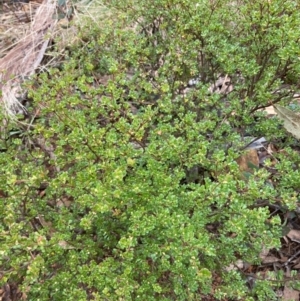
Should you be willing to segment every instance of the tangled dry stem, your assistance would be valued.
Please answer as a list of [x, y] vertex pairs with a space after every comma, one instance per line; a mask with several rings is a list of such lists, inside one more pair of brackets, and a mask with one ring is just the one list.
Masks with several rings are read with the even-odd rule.
[[0, 59], [0, 89], [2, 90], [2, 94], [0, 100], [4, 109], [5, 113], [12, 117], [24, 108], [20, 102], [24, 93], [21, 88], [22, 81], [26, 78], [33, 74], [41, 62], [48, 45], [57, 21], [53, 16], [56, 9], [56, 1], [52, 0], [44, 0], [37, 8], [33, 17], [30, 30], [25, 34], [23, 38], [18, 41], [12, 49], [7, 52], [5, 56]]

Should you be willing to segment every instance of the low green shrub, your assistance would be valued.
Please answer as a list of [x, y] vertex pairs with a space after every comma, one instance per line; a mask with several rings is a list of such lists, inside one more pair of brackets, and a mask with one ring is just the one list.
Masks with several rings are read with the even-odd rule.
[[[66, 50], [63, 64], [38, 75], [28, 86], [31, 105], [28, 110], [30, 126], [18, 125], [23, 134], [19, 139], [9, 137], [9, 128], [2, 142], [6, 149], [0, 155], [1, 229], [1, 283], [17, 283], [29, 300], [199, 300], [213, 294], [216, 299], [235, 299], [254, 300], [255, 293], [247, 288], [245, 276], [236, 270], [227, 268], [239, 259], [250, 264], [259, 264], [261, 249], [280, 248], [281, 224], [279, 216], [270, 216], [269, 207], [258, 205], [279, 203], [285, 208], [293, 208], [297, 201], [299, 155], [289, 146], [293, 139], [287, 139], [284, 145], [286, 153], [278, 158], [276, 174], [271, 174], [265, 169], [258, 169], [246, 177], [242, 174], [236, 161], [245, 145], [245, 135], [263, 135], [273, 142], [287, 135], [276, 118], [268, 118], [259, 110], [275, 101], [285, 104], [292, 101], [292, 92], [272, 93], [282, 84], [289, 85], [291, 91], [298, 84], [300, 16], [297, 1], [261, 0], [237, 2], [227, 1], [155, 1], [107, 1], [119, 13], [112, 24], [99, 28], [93, 22], [82, 28], [78, 36], [82, 42]], [[230, 76], [234, 90], [227, 94], [209, 94], [208, 89], [221, 74]], [[257, 286], [259, 296], [271, 300], [267, 283]], [[202, 78], [195, 89], [186, 90], [187, 81], [197, 77]]]

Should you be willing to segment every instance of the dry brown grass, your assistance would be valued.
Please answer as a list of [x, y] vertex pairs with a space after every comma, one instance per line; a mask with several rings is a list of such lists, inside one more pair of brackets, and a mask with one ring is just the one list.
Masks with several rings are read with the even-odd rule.
[[[23, 92], [20, 86], [23, 80], [33, 74], [41, 62], [49, 42], [57, 21], [53, 17], [56, 7], [55, 1], [50, 0], [45, 0], [40, 4], [29, 4], [29, 11], [26, 12], [26, 18], [19, 12], [11, 10], [7, 16], [11, 16], [6, 23], [2, 23], [2, 37], [9, 36], [13, 37], [11, 42], [2, 40], [2, 45], [0, 64], [0, 87], [2, 91], [1, 104], [9, 115], [13, 116], [19, 111], [22, 106], [20, 102]], [[19, 19], [15, 16], [19, 15]]]
[[[63, 11], [57, 5], [57, 0], [35, 0], [25, 4], [12, 5], [4, 4], [0, 10], [0, 88], [2, 92], [0, 95], [0, 108], [4, 108], [5, 113], [13, 118], [24, 109], [21, 103], [27, 91], [22, 90], [21, 85], [24, 80], [34, 74], [37, 70], [46, 68], [57, 60], [67, 45], [74, 43], [77, 38], [77, 25], [81, 25], [87, 22], [93, 25], [101, 26], [101, 22], [105, 19], [112, 17], [108, 9], [102, 5], [101, 0], [82, 0], [76, 3], [76, 8], [73, 12], [72, 19], [74, 25], [70, 26], [70, 20], [66, 18], [58, 21], [57, 14]], [[56, 43], [58, 52], [54, 53], [47, 66], [41, 64], [47, 49], [51, 40], [58, 37]], [[66, 5], [63, 12], [68, 11], [72, 6], [72, 0], [66, 0]], [[48, 52], [48, 57], [51, 57], [52, 53]]]

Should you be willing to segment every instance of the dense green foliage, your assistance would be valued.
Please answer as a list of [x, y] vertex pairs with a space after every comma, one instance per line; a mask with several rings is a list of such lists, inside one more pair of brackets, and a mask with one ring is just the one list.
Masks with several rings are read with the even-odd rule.
[[[227, 267], [239, 259], [252, 264], [259, 263], [259, 255], [263, 248], [278, 248], [280, 244], [280, 220], [278, 216], [270, 216], [269, 207], [258, 206], [263, 203], [279, 203], [286, 208], [295, 207], [300, 180], [298, 169], [300, 158], [289, 146], [293, 139], [285, 139], [285, 155], [277, 158], [276, 173], [272, 174], [265, 169], [253, 170], [252, 174], [241, 174], [236, 160], [247, 143], [243, 138], [245, 134], [267, 137], [272, 142], [288, 135], [279, 127], [280, 123], [276, 118], [268, 118], [259, 110], [272, 102], [290, 103], [292, 86], [298, 84], [300, 65], [299, 55], [300, 13], [297, 1], [266, 0], [232, 1], [193, 0], [111, 1], [107, 3], [115, 13], [115, 18], [104, 25], [87, 24], [79, 33], [81, 42], [67, 50], [63, 64], [40, 74], [28, 85], [30, 98], [29, 119], [35, 117], [31, 125], [18, 125], [22, 133], [19, 139], [9, 136], [18, 124], [7, 125], [2, 142], [0, 185], [1, 282], [16, 282], [31, 300], [200, 300], [211, 293], [218, 299], [228, 298], [250, 300], [275, 300], [275, 294], [265, 281], [260, 280], [251, 292], [247, 287], [245, 277], [235, 269], [228, 271]], [[208, 93], [209, 85], [221, 75], [229, 74], [235, 89], [229, 95]], [[188, 93], [182, 92], [187, 82], [198, 75], [202, 81]], [[282, 83], [291, 87], [279, 93], [273, 93]], [[221, 280], [213, 284], [216, 275]]]

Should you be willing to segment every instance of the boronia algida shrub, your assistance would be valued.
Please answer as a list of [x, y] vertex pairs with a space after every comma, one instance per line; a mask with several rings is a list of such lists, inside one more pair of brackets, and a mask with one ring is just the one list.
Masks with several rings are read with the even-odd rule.
[[[101, 23], [88, 22], [79, 30], [77, 43], [65, 50], [64, 60], [60, 65], [41, 73], [28, 84], [30, 105], [28, 109], [28, 125], [8, 124], [2, 136], [0, 187], [1, 283], [16, 284], [26, 300], [119, 300], [205, 300], [209, 295], [218, 300], [276, 300], [273, 283], [258, 279], [251, 290], [247, 285], [247, 276], [237, 269], [227, 269], [238, 260], [252, 264], [259, 264], [261, 250], [280, 247], [281, 223], [279, 216], [270, 216], [270, 207], [258, 204], [279, 202], [291, 210], [296, 204], [300, 181], [298, 169], [300, 158], [290, 145], [296, 142], [284, 132], [277, 118], [267, 118], [261, 109], [274, 102], [286, 105], [292, 101], [292, 92], [299, 82], [300, 62], [299, 58], [300, 12], [298, 1], [264, 0], [227, 1], [197, 0], [111, 1], [106, 3], [112, 13], [111, 19]], [[281, 141], [285, 152], [277, 161], [275, 177], [263, 168], [242, 175], [236, 162], [247, 142], [246, 136], [265, 137], [270, 141]], [[228, 91], [214, 82], [226, 76]], [[18, 138], [9, 136], [17, 126], [22, 133]], [[290, 89], [274, 93], [284, 85]]]

